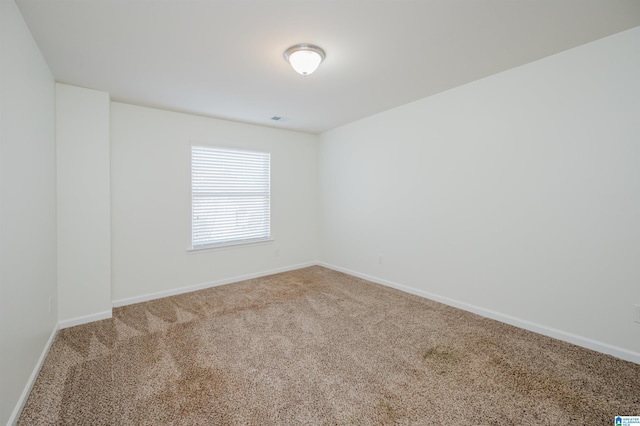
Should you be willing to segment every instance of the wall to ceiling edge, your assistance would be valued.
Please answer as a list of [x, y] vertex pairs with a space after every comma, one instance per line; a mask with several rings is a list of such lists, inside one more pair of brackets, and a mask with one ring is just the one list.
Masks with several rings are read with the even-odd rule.
[[320, 260], [328, 265], [502, 320], [640, 362], [640, 324], [634, 322], [635, 304], [640, 304], [640, 96], [640, 28], [635, 28], [347, 125], [321, 135], [319, 149]]

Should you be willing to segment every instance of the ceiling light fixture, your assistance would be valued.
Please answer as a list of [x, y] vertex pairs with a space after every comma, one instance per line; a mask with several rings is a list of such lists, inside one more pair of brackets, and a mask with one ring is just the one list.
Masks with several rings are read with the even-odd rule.
[[325, 57], [325, 53], [319, 46], [303, 43], [292, 46], [285, 51], [284, 54], [285, 59], [289, 62], [295, 71], [302, 75], [308, 75], [314, 72]]

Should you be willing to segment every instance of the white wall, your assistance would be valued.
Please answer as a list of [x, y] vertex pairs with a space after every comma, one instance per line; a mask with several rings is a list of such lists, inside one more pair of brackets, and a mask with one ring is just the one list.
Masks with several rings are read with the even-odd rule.
[[59, 320], [63, 326], [111, 316], [111, 258], [110, 235], [110, 179], [109, 118], [110, 99], [108, 93], [61, 84], [56, 84], [57, 180], [58, 272]]
[[640, 301], [640, 27], [517, 68], [347, 125], [322, 135], [319, 149], [320, 259], [329, 264], [438, 297], [516, 323], [585, 343], [640, 362], [640, 324], [633, 322], [633, 304]]
[[[1, 186], [0, 199], [0, 424], [5, 424], [18, 412], [19, 400], [56, 326], [56, 251], [55, 94], [53, 77], [13, 1], [1, 0], [0, 5], [0, 182]], [[48, 304], [52, 297], [51, 312]]]
[[[317, 136], [111, 102], [112, 284], [113, 300], [118, 304], [140, 297], [174, 290], [181, 287], [199, 285], [244, 275], [249, 275], [315, 261], [317, 257]], [[191, 142], [271, 152], [272, 226], [273, 242], [222, 249], [194, 254], [186, 254], [190, 244], [191, 209], [190, 188], [190, 146]]]

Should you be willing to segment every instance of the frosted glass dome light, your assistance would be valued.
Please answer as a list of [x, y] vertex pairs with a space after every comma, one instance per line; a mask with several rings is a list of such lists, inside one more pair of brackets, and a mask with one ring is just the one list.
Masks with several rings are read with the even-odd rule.
[[284, 55], [285, 59], [289, 62], [295, 71], [302, 75], [308, 75], [314, 72], [325, 58], [325, 52], [320, 47], [309, 44], [299, 44], [291, 47], [285, 51]]

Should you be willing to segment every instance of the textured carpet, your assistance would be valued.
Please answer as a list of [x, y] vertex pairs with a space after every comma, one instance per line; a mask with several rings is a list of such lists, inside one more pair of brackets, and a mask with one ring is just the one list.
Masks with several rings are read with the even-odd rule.
[[640, 415], [640, 366], [510, 326], [321, 267], [312, 267], [115, 309], [114, 318], [59, 331], [20, 418], [19, 425], [223, 425], [227, 424], [256, 425], [366, 425], [389, 424], [449, 425], [611, 425], [615, 415]]

